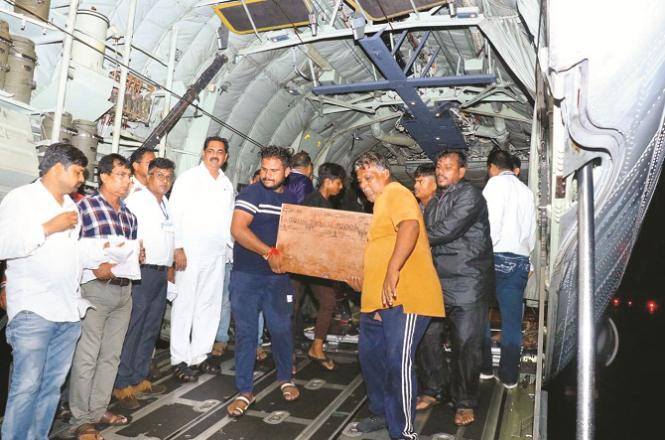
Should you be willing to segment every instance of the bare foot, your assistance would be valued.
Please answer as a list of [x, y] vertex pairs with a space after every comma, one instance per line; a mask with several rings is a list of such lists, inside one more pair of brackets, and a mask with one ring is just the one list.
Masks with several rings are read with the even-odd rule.
[[465, 426], [469, 425], [475, 421], [474, 410], [469, 408], [459, 408], [456, 412], [454, 420], [455, 425], [460, 426]]
[[439, 404], [440, 402], [439, 400], [431, 396], [427, 395], [423, 395], [417, 397], [416, 411], [423, 411], [428, 409], [434, 406]]

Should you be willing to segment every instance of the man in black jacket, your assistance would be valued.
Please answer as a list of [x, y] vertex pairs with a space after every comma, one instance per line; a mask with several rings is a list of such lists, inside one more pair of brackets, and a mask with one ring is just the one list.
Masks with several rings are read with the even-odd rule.
[[456, 409], [455, 420], [456, 425], [467, 425], [475, 421], [474, 412], [478, 402], [479, 375], [481, 370], [483, 334], [487, 317], [487, 305], [494, 291], [493, 255], [487, 206], [481, 192], [463, 179], [466, 171], [466, 158], [463, 153], [455, 151], [443, 151], [436, 157], [436, 176], [439, 189], [436, 196], [426, 207], [425, 218], [428, 236], [436, 268], [443, 288], [446, 314], [449, 320], [452, 346], [450, 381], [450, 394]]

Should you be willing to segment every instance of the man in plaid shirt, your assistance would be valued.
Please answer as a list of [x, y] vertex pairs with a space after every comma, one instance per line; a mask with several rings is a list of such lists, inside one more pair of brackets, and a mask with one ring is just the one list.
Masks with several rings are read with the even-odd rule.
[[[112, 263], [104, 263], [94, 270], [85, 270], [82, 278], [81, 295], [95, 307], [88, 311], [82, 325], [81, 337], [76, 348], [71, 372], [70, 393], [71, 422], [78, 435], [96, 433], [95, 424], [125, 425], [130, 422], [127, 417], [107, 411], [119, 363], [121, 351], [130, 319], [132, 305], [131, 292], [131, 280], [114, 276]], [[108, 239], [110, 243], [126, 240], [135, 240], [137, 236], [137, 219], [122, 201], [129, 191], [131, 174], [127, 161], [120, 154], [110, 154], [99, 160], [98, 168], [99, 192], [82, 200], [78, 204], [82, 222], [81, 239], [97, 238]]]

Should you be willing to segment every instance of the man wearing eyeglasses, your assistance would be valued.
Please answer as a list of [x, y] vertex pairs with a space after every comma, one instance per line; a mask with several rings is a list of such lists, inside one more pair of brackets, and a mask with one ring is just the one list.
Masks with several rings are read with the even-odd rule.
[[[127, 417], [107, 411], [119, 363], [121, 350], [130, 319], [132, 304], [131, 290], [132, 280], [114, 275], [114, 264], [102, 263], [96, 270], [84, 270], [80, 294], [95, 307], [89, 310], [82, 324], [82, 332], [75, 352], [71, 373], [69, 402], [72, 415], [70, 421], [77, 435], [96, 434], [95, 424], [124, 425], [130, 423]], [[81, 239], [106, 239], [110, 242], [122, 242], [129, 247], [128, 240], [137, 240], [137, 218], [127, 207], [123, 201], [129, 190], [131, 173], [126, 159], [118, 154], [109, 154], [101, 159], [98, 164], [99, 191], [93, 196], [82, 199], [78, 205], [82, 222]]]
[[126, 204], [138, 219], [138, 237], [145, 248], [146, 255], [145, 262], [141, 266], [141, 281], [132, 285], [132, 308], [131, 317], [124, 343], [113, 394], [124, 409], [135, 409], [141, 406], [136, 397], [138, 393], [149, 394], [163, 393], [166, 389], [165, 385], [151, 383], [148, 379], [152, 354], [159, 332], [166, 305], [166, 295], [169, 270], [173, 262], [174, 244], [174, 226], [166, 194], [170, 189], [173, 181], [175, 165], [171, 160], [164, 158], [156, 158], [150, 162], [147, 173], [146, 190], [136, 191], [126, 198]]

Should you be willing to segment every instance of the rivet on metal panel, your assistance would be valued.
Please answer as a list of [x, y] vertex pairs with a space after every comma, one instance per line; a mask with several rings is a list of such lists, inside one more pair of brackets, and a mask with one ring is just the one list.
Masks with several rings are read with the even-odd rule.
[[204, 413], [211, 409], [214, 406], [220, 403], [220, 400], [210, 399], [196, 404], [193, 408], [193, 410], [200, 413]]
[[290, 415], [290, 413], [286, 411], [274, 411], [264, 418], [263, 421], [268, 424], [274, 425], [279, 424], [286, 420]]
[[305, 389], [312, 390], [318, 390], [326, 384], [326, 381], [322, 379], [312, 379], [305, 385], [304, 386]]
[[445, 433], [437, 433], [431, 436], [431, 440], [454, 440], [456, 437], [453, 435]]

